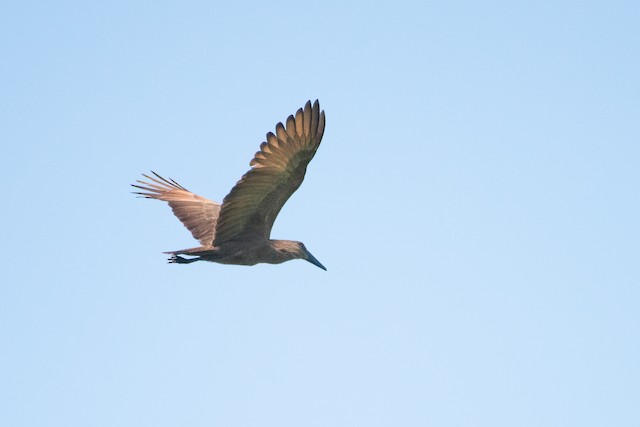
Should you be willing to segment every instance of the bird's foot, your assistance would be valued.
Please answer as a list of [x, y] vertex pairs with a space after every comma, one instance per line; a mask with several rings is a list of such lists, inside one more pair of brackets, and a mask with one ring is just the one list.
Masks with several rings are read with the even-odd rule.
[[198, 260], [198, 258], [193, 258], [187, 259], [177, 255], [171, 255], [169, 259], [166, 261], [169, 263], [188, 264], [194, 262]]

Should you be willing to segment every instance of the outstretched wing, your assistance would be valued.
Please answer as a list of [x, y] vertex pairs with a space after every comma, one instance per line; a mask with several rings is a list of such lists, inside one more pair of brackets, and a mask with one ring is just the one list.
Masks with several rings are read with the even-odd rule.
[[286, 119], [286, 129], [281, 122], [276, 125], [275, 134], [269, 132], [250, 164], [252, 168], [241, 178], [224, 199], [217, 224], [217, 230], [214, 239], [214, 246], [233, 240], [249, 239], [262, 237], [268, 239], [275, 219], [286, 201], [299, 187], [303, 181], [307, 166], [320, 145], [325, 125], [325, 116], [316, 99], [312, 107], [310, 101], [293, 116]]
[[193, 193], [189, 191], [171, 179], [168, 180], [164, 178], [152, 171], [155, 178], [144, 174], [142, 175], [152, 182], [136, 181], [143, 185], [131, 185], [145, 191], [134, 193], [145, 197], [165, 201], [168, 203], [174, 213], [191, 233], [195, 239], [199, 240], [203, 246], [211, 246], [216, 230], [216, 224], [220, 210], [219, 204]]

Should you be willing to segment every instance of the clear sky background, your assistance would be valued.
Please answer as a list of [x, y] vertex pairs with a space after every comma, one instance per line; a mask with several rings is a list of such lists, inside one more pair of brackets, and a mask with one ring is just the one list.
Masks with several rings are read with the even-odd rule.
[[[64, 2], [6, 1], [0, 14], [0, 183], [2, 191], [0, 325], [0, 426], [640, 426], [640, 3], [634, 1], [196, 2]], [[303, 184], [281, 212], [272, 237], [301, 240], [328, 269], [327, 273], [304, 261], [246, 267], [212, 264], [168, 265], [162, 252], [197, 245], [164, 203], [134, 198], [129, 185], [151, 168], [218, 202], [241, 176], [266, 133], [309, 100], [318, 98], [328, 117], [324, 139]]]

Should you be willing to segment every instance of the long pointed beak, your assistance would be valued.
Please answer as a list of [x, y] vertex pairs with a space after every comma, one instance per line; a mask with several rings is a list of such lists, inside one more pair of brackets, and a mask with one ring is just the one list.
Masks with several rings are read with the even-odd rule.
[[326, 271], [327, 269], [312, 255], [309, 251], [305, 249], [307, 257], [306, 260], [311, 263], [320, 268]]

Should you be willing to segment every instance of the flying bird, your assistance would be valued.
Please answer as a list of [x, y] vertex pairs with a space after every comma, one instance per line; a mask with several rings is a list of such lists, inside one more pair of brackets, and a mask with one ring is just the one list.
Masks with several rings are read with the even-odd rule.
[[324, 270], [327, 270], [306, 248], [302, 242], [270, 239], [271, 229], [278, 214], [288, 199], [300, 186], [304, 178], [307, 166], [315, 154], [321, 142], [325, 126], [325, 115], [316, 99], [313, 105], [309, 102], [286, 120], [286, 126], [279, 122], [275, 128], [275, 133], [269, 132], [250, 163], [251, 168], [236, 184], [220, 204], [191, 192], [172, 179], [166, 179], [152, 171], [153, 176], [142, 174], [149, 181], [139, 181], [131, 186], [141, 190], [133, 193], [147, 198], [166, 201], [176, 216], [200, 243], [199, 247], [168, 252], [171, 256], [168, 262], [183, 264], [202, 261], [241, 265], [254, 265], [258, 263], [278, 264], [295, 259], [304, 259]]

